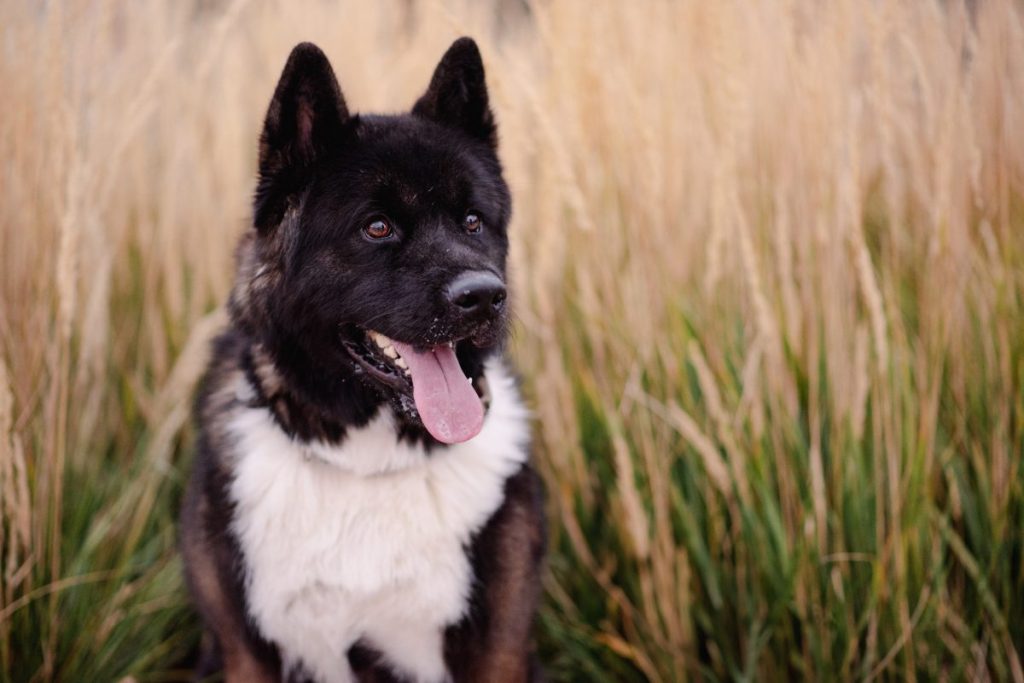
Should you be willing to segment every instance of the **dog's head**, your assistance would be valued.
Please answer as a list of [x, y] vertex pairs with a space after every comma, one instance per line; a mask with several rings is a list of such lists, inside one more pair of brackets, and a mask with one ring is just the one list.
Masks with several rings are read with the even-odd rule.
[[405, 418], [423, 426], [437, 440], [450, 443], [472, 438], [482, 427], [486, 387], [481, 377], [484, 360], [500, 346], [507, 326], [506, 258], [510, 197], [496, 153], [496, 133], [479, 52], [473, 40], [462, 37], [443, 56], [426, 91], [408, 114], [376, 116], [350, 114], [327, 58], [315, 45], [301, 44], [292, 51], [271, 102], [262, 131], [253, 229], [243, 244], [233, 306], [236, 317], [268, 345], [294, 381], [305, 381], [310, 395], [351, 390], [354, 382], [363, 392], [391, 402]]

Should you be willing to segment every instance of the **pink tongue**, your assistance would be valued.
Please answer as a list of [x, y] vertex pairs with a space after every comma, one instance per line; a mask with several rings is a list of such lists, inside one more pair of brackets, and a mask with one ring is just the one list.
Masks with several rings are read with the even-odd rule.
[[434, 438], [444, 443], [457, 443], [471, 439], [479, 433], [483, 424], [484, 415], [483, 406], [474, 389], [460, 367], [453, 348], [448, 346], [440, 346], [421, 352], [406, 344], [393, 341], [394, 346], [407, 364], [412, 377], [414, 401], [424, 425]]

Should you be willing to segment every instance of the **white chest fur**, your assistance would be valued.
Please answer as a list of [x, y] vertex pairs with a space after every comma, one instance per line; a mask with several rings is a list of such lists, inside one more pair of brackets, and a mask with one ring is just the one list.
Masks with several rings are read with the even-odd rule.
[[286, 669], [300, 665], [321, 683], [351, 680], [346, 651], [360, 639], [382, 652], [391, 666], [420, 682], [444, 681], [448, 676], [441, 652], [444, 626], [457, 622], [465, 612], [473, 577], [463, 546], [502, 504], [504, 482], [526, 460], [527, 414], [505, 369], [495, 361], [485, 371], [493, 398], [481, 433], [470, 441], [426, 454], [422, 448], [397, 442], [391, 411], [384, 411], [363, 429], [351, 431], [339, 447], [297, 443], [285, 436], [265, 409], [245, 409], [233, 418], [232, 427], [238, 446], [230, 495], [237, 506], [233, 526], [244, 554], [250, 615], [266, 638], [279, 644]]

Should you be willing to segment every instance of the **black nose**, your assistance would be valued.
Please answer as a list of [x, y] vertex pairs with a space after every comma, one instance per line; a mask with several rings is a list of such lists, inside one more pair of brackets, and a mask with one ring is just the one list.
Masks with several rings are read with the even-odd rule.
[[455, 312], [468, 318], [482, 319], [493, 316], [501, 311], [507, 298], [507, 292], [503, 281], [493, 273], [486, 271], [467, 271], [456, 277], [447, 287], [446, 298]]

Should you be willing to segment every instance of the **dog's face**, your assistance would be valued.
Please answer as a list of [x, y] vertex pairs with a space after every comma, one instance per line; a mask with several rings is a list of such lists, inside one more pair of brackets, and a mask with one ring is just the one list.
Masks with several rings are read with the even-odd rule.
[[427, 90], [409, 114], [390, 116], [350, 116], [330, 65], [317, 47], [305, 44], [294, 49], [272, 99], [261, 140], [260, 175], [255, 211], [255, 263], [244, 298], [260, 310], [258, 332], [275, 339], [278, 354], [303, 357], [302, 366], [332, 376], [354, 377], [394, 405], [405, 418], [422, 424], [435, 439], [450, 443], [472, 438], [482, 426], [487, 389], [482, 380], [483, 361], [501, 345], [508, 320], [505, 272], [510, 198], [496, 155], [496, 141], [479, 52], [471, 39], [460, 39], [444, 55]]

